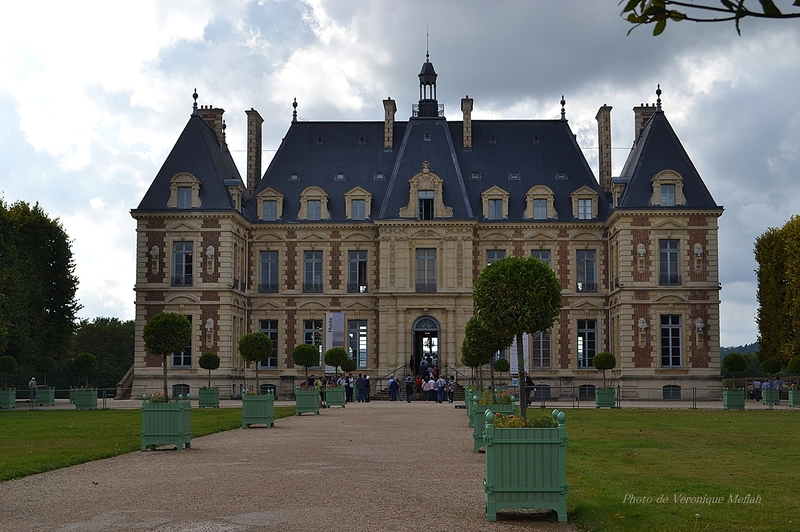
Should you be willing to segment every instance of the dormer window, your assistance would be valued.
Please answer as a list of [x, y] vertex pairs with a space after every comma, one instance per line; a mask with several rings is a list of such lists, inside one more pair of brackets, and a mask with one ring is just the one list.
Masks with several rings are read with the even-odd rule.
[[192, 188], [185, 186], [179, 186], [177, 189], [177, 209], [190, 209], [192, 206]]
[[320, 136], [321, 137], [317, 137], [316, 142], [317, 145], [323, 145], [324, 143], [324, 138]]
[[651, 197], [651, 204], [666, 207], [672, 207], [686, 204], [686, 200], [683, 190], [683, 179], [681, 175], [672, 170], [665, 170], [655, 175], [651, 180], [653, 193]]
[[499, 187], [495, 186], [481, 193], [482, 207], [484, 218], [488, 220], [503, 220], [508, 218], [508, 205], [510, 194], [506, 191]]
[[335, 181], [346, 181], [346, 174], [342, 172], [340, 172], [335, 174]]
[[289, 181], [292, 182], [299, 182], [300, 180], [300, 174], [298, 173], [291, 173], [289, 176]]
[[385, 181], [385, 173], [383, 172], [376, 172], [374, 175], [374, 180], [377, 181]]
[[422, 171], [409, 179], [409, 199], [408, 204], [399, 210], [399, 216], [403, 218], [430, 220], [434, 218], [450, 218], [454, 215], [452, 208], [443, 204], [443, 187], [444, 181], [437, 175], [430, 171], [430, 164], [424, 160], [422, 167]]
[[356, 187], [344, 194], [346, 216], [347, 219], [361, 221], [369, 219], [371, 215], [371, 206], [372, 194], [361, 187]]
[[418, 193], [418, 220], [432, 220], [434, 215], [434, 190], [420, 190]]
[[596, 219], [598, 215], [598, 209], [599, 193], [595, 190], [587, 186], [584, 186], [571, 194], [572, 203], [573, 217], [580, 220], [587, 220]]
[[525, 197], [526, 201], [526, 208], [524, 218], [529, 219], [540, 220], [553, 219], [558, 218], [554, 206], [554, 193], [549, 187], [542, 185], [537, 185], [528, 190]]
[[521, 178], [520, 172], [509, 172], [508, 177], [509, 180], [520, 180]]
[[661, 188], [660, 195], [660, 202], [661, 206], [676, 206], [676, 184], [663, 184], [659, 187]]
[[328, 202], [328, 196], [326, 192], [318, 187], [313, 186], [305, 189], [300, 196], [300, 210], [298, 214], [298, 219], [313, 221], [326, 220], [330, 218], [329, 210], [327, 206]]
[[481, 180], [481, 176], [482, 177], [480, 172], [471, 172], [470, 175], [470, 179], [473, 180]]
[[182, 172], [172, 177], [170, 181], [170, 196], [167, 202], [167, 206], [171, 208], [186, 209], [196, 208], [201, 206], [199, 193], [200, 189], [200, 181], [193, 175], [186, 172]]
[[265, 221], [279, 221], [282, 217], [282, 210], [284, 195], [276, 191], [270, 187], [268, 187], [257, 194], [258, 219]]

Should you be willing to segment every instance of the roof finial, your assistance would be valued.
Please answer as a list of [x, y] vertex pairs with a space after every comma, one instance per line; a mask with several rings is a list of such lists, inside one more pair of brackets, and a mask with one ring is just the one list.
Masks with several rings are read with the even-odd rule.
[[426, 26], [426, 62], [430, 61], [429, 60], [429, 32], [427, 24]]
[[223, 118], [222, 123], [222, 138], [223, 144], [226, 144], [226, 135], [225, 131], [227, 126], [225, 121]]
[[563, 94], [560, 102], [561, 106], [561, 120], [566, 120], [565, 115], [565, 107], [566, 101], [564, 97], [564, 95]]
[[657, 87], [656, 94], [657, 96], [656, 107], [658, 111], [661, 111], [661, 99], [660, 97], [662, 92], [660, 88], [660, 84], [658, 84]]
[[198, 114], [197, 109], [198, 111], [198, 107], [197, 103], [198, 95], [195, 87], [194, 91], [193, 96], [192, 94], [194, 101], [193, 106], [193, 110], [192, 115], [194, 116]]
[[292, 122], [295, 123], [297, 122], [297, 102], [295, 97], [292, 105], [294, 110], [293, 109], [292, 118]]

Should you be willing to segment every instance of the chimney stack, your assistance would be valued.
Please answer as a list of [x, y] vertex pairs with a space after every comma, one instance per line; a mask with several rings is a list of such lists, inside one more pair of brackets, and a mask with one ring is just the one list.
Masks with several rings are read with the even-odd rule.
[[224, 143], [223, 126], [223, 119], [224, 109], [217, 108], [213, 108], [210, 106], [200, 106], [198, 110], [199, 115], [215, 132], [218, 141], [221, 147]]
[[397, 110], [396, 103], [389, 96], [387, 99], [383, 101], [385, 112], [384, 139], [384, 147], [386, 151], [392, 151], [393, 145], [393, 134], [395, 115]]
[[639, 142], [638, 141], [643, 129], [656, 110], [656, 105], [642, 104], [640, 106], [632, 108], [635, 114], [635, 142]]
[[471, 113], [473, 109], [473, 100], [467, 94], [466, 97], [461, 100], [461, 108], [463, 115], [463, 149], [472, 149], [472, 134]]
[[612, 107], [604, 104], [598, 111], [596, 118], [598, 126], [599, 164], [599, 179], [601, 187], [605, 192], [610, 192], [612, 187], [611, 127], [611, 113]]
[[263, 119], [258, 112], [251, 107], [251, 110], [246, 111], [247, 117], [247, 191], [248, 197], [252, 197], [259, 183], [262, 174], [261, 170], [262, 154], [262, 129]]

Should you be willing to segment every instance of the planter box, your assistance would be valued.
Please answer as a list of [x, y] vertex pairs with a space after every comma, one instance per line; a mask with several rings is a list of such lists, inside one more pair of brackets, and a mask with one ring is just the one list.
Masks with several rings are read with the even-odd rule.
[[326, 407], [329, 408], [333, 406], [339, 406], [345, 408], [346, 404], [345, 399], [345, 387], [326, 387], [325, 397]]
[[793, 407], [800, 406], [800, 390], [788, 389], [788, 406]]
[[265, 425], [268, 427], [274, 427], [274, 407], [275, 397], [271, 390], [266, 395], [254, 395], [244, 394], [242, 397], [242, 428], [247, 428], [253, 425]]
[[298, 387], [295, 389], [296, 411], [296, 415], [300, 415], [303, 413], [310, 413], [319, 414], [320, 397], [318, 388], [302, 388]]
[[16, 397], [16, 389], [4, 389], [0, 391], [0, 409], [15, 409]]
[[486, 475], [484, 481], [487, 521], [495, 521], [497, 511], [501, 509], [552, 509], [557, 512], [559, 521], [567, 521], [566, 497], [568, 490], [566, 479], [566, 453], [567, 439], [564, 413], [554, 409], [553, 416], [558, 422], [558, 428], [493, 428], [492, 415], [487, 414], [485, 419], [486, 461]]
[[141, 433], [142, 439], [141, 450], [145, 452], [149, 446], [154, 448], [158, 445], [175, 445], [178, 450], [182, 450], [184, 446], [188, 449], [191, 444], [191, 403], [189, 395], [185, 396], [179, 395], [177, 402], [161, 403], [149, 403], [143, 396], [142, 409], [142, 429]]
[[596, 408], [607, 407], [614, 408], [616, 405], [616, 391], [614, 388], [608, 389], [604, 389], [596, 388], [595, 391]]
[[97, 390], [96, 388], [91, 388], [87, 389], [75, 389], [75, 404], [76, 410], [96, 410], [98, 401]]
[[512, 414], [517, 415], [517, 409], [513, 397], [512, 402], [507, 404], [500, 403], [486, 404], [475, 402], [472, 419], [473, 423], [473, 452], [478, 453], [481, 447], [484, 447], [485, 413], [488, 409], [493, 413]]
[[778, 405], [780, 402], [780, 390], [772, 388], [762, 388], [762, 403], [765, 405]]
[[728, 410], [745, 410], [745, 389], [725, 389], [723, 392], [723, 409]]
[[35, 404], [41, 406], [53, 406], [55, 399], [55, 389], [50, 387], [38, 387], [36, 394]]
[[200, 388], [198, 391], [198, 408], [219, 408], [219, 388]]

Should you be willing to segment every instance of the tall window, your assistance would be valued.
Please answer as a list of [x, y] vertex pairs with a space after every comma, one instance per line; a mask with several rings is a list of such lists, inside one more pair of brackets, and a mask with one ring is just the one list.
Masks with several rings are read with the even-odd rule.
[[348, 320], [348, 351], [349, 357], [355, 360], [358, 368], [367, 368], [367, 342], [368, 338], [367, 333], [367, 320]]
[[679, 265], [679, 240], [659, 240], [659, 285], [677, 285], [681, 284]]
[[503, 199], [488, 199], [488, 220], [499, 220], [503, 219]]
[[537, 258], [549, 266], [551, 266], [551, 255], [550, 250], [531, 250], [531, 257]]
[[533, 341], [531, 347], [531, 366], [538, 369], [551, 367], [551, 334], [548, 332], [535, 332], [533, 335]]
[[193, 286], [193, 242], [175, 242], [173, 245], [174, 255], [173, 286]]
[[676, 188], [675, 184], [661, 184], [660, 187], [660, 196], [661, 200], [660, 202], [661, 206], [676, 206]]
[[322, 367], [322, 320], [303, 320], [304, 332], [304, 343], [318, 346], [319, 356], [318, 364], [312, 367]]
[[[547, 219], [547, 199], [533, 199], [533, 218], [537, 220], [543, 220]], [[579, 201], [584, 201], [583, 199]]]
[[680, 315], [660, 315], [661, 339], [661, 363], [662, 367], [681, 367], [681, 319]]
[[596, 250], [577, 250], [577, 292], [597, 292], [596, 275]]
[[177, 209], [190, 209], [192, 206], [192, 187], [184, 187], [180, 186], [182, 187], [177, 187]]
[[362, 199], [352, 199], [351, 202], [351, 220], [366, 220], [366, 200]]
[[307, 200], [307, 220], [317, 221], [321, 219], [321, 200]]
[[487, 253], [487, 265], [497, 260], [505, 258], [506, 254], [506, 250], [487, 250], [486, 255]]
[[348, 292], [353, 293], [362, 293], [367, 292], [367, 251], [348, 251]]
[[279, 285], [278, 274], [278, 251], [260, 251], [260, 277], [258, 290], [262, 293], [277, 293]]
[[430, 248], [418, 248], [416, 251], [416, 292], [436, 292], [436, 249]]
[[259, 320], [259, 331], [267, 335], [273, 343], [273, 352], [266, 361], [259, 361], [260, 368], [278, 368], [278, 320]]
[[578, 368], [589, 368], [593, 367], [592, 362], [595, 355], [597, 347], [596, 340], [596, 320], [578, 320], [577, 340], [578, 364]]
[[432, 220], [434, 216], [434, 190], [420, 190], [418, 193], [418, 219], [423, 220]]
[[304, 251], [304, 275], [303, 292], [323, 292], [322, 277], [322, 270], [323, 264], [322, 251]]
[[263, 215], [263, 220], [268, 221], [277, 221], [277, 200], [264, 200], [262, 204]]
[[[172, 353], [172, 367], [191, 367], [191, 339], [190, 342], [184, 349], [181, 353]], [[189, 321], [191, 325], [192, 322], [192, 316], [188, 315], [186, 317]]]
[[578, 219], [593, 219], [592, 199], [578, 199]]

